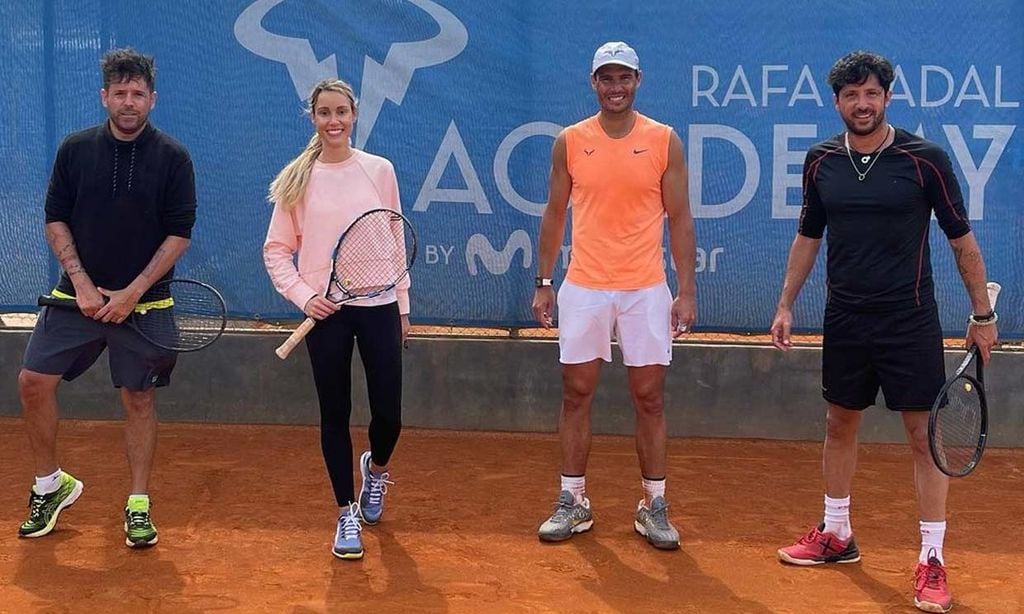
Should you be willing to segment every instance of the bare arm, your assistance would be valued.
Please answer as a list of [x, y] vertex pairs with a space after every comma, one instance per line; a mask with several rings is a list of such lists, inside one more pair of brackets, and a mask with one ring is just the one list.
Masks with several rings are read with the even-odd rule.
[[[551, 278], [559, 253], [564, 233], [572, 181], [568, 169], [564, 131], [556, 138], [552, 151], [552, 164], [549, 179], [549, 193], [548, 202], [543, 214], [538, 242], [537, 276]], [[554, 290], [550, 287], [536, 289], [532, 307], [536, 319], [547, 329], [553, 325]]]
[[[969, 296], [973, 313], [977, 315], [986, 315], [993, 310], [987, 292], [987, 280], [985, 264], [978, 243], [972, 231], [967, 234], [949, 241], [952, 248], [959, 272]], [[988, 362], [991, 349], [998, 339], [998, 331], [995, 323], [983, 326], [969, 324], [966, 337], [966, 347], [977, 346], [982, 356], [984, 362]]]
[[980, 249], [973, 232], [969, 232], [965, 235], [949, 241], [953, 251], [960, 275], [966, 288], [975, 314], [987, 314], [992, 310], [986, 288], [987, 282], [985, 264]]
[[791, 345], [790, 333], [792, 325], [792, 307], [814, 265], [816, 257], [820, 247], [821, 239], [813, 239], [798, 234], [791, 245], [783, 286], [771, 330], [773, 344], [780, 349], [787, 350]]
[[105, 305], [93, 317], [99, 321], [120, 323], [126, 319], [145, 292], [173, 267], [177, 261], [190, 245], [190, 239], [177, 236], [168, 236], [158, 248], [145, 268], [129, 285], [122, 289], [115, 290], [98, 288], [99, 292], [109, 299]]
[[45, 236], [51, 250], [56, 257], [63, 271], [67, 274], [75, 289], [76, 299], [82, 313], [88, 317], [92, 317], [103, 305], [104, 300], [81, 263], [73, 237], [69, 227], [65, 222], [55, 221], [45, 224]]
[[676, 268], [678, 295], [672, 306], [672, 326], [675, 337], [691, 328], [697, 317], [696, 296], [696, 243], [694, 225], [688, 199], [688, 176], [682, 142], [679, 136], [673, 131], [670, 138], [668, 161], [668, 166], [662, 178], [662, 193], [663, 203], [668, 219], [670, 251]]

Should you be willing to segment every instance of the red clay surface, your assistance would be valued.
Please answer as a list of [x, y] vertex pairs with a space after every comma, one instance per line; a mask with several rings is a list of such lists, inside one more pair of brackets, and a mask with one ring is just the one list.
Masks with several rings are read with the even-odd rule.
[[[119, 423], [63, 422], [60, 443], [62, 464], [87, 484], [83, 497], [63, 514], [55, 532], [41, 539], [18, 540], [15, 528], [23, 520], [32, 470], [20, 420], [0, 418], [0, 612], [416, 612], [727, 612], [732, 613], [913, 612], [910, 580], [919, 542], [908, 451], [904, 446], [864, 445], [853, 500], [853, 523], [864, 558], [859, 564], [797, 569], [776, 562], [775, 549], [793, 540], [821, 517], [818, 443], [675, 439], [670, 442], [669, 511], [684, 537], [681, 551], [657, 552], [632, 531], [632, 512], [641, 494], [632, 439], [623, 437], [596, 437], [587, 480], [596, 518], [594, 530], [557, 546], [538, 543], [534, 533], [556, 497], [558, 452], [556, 436], [405, 430], [393, 463], [394, 484], [382, 524], [365, 529], [366, 557], [360, 562], [340, 561], [330, 555], [335, 510], [320, 456], [317, 429], [306, 427], [162, 424], [152, 495], [161, 544], [144, 552], [125, 548], [120, 517], [128, 482]], [[976, 474], [953, 484], [946, 547], [950, 580], [959, 613], [1024, 612], [1024, 500], [1021, 496], [1024, 450], [990, 450]]]

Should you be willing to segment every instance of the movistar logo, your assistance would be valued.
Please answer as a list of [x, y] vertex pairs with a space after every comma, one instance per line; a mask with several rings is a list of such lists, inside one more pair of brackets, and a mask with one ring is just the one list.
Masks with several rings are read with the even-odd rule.
[[[362, 149], [369, 138], [386, 99], [401, 105], [416, 70], [444, 63], [459, 55], [467, 45], [468, 33], [461, 21], [445, 8], [430, 0], [407, 0], [429, 14], [439, 26], [439, 33], [432, 38], [418, 41], [396, 42], [391, 45], [383, 63], [379, 63], [368, 56], [364, 56], [362, 83], [356, 88], [360, 97], [359, 120], [356, 125], [355, 147]], [[338, 78], [337, 59], [334, 53], [319, 61], [308, 39], [278, 35], [264, 29], [262, 23], [265, 16], [285, 0], [256, 0], [241, 12], [234, 25], [234, 35], [242, 46], [258, 56], [285, 64], [299, 99], [305, 100], [315, 83], [326, 78]]]
[[474, 276], [478, 275], [477, 260], [481, 263], [488, 272], [494, 275], [503, 275], [508, 271], [517, 252], [523, 251], [522, 263], [523, 268], [530, 268], [532, 264], [532, 245], [529, 235], [522, 229], [513, 232], [509, 237], [504, 247], [500, 251], [495, 249], [488, 239], [483, 234], [474, 234], [468, 239], [466, 249], [466, 262], [469, 273]]

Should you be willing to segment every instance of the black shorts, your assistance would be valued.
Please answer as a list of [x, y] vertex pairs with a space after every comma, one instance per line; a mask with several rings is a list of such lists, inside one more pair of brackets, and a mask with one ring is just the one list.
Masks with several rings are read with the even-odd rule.
[[126, 325], [108, 324], [99, 322], [86, 317], [76, 310], [43, 307], [29, 341], [23, 360], [23, 368], [39, 373], [60, 375], [68, 382], [82, 374], [99, 358], [105, 348], [109, 347], [109, 364], [112, 382], [115, 387], [138, 391], [167, 385], [176, 362], [176, 353], [156, 347], [145, 340], [138, 332]]
[[829, 307], [825, 310], [822, 369], [822, 392], [826, 401], [847, 409], [860, 410], [874, 404], [880, 387], [889, 410], [929, 410], [944, 383], [945, 375], [942, 334], [937, 308], [934, 304], [895, 312], [877, 313], [857, 313]]

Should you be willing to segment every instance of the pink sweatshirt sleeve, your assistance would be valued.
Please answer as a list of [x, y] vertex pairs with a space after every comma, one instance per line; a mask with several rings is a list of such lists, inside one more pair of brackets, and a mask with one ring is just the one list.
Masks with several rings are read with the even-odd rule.
[[317, 295], [316, 291], [305, 282], [300, 275], [294, 261], [294, 256], [301, 247], [301, 228], [297, 218], [300, 212], [301, 204], [290, 211], [285, 211], [275, 204], [263, 249], [263, 258], [267, 271], [276, 290], [301, 310], [309, 299]]
[[[401, 212], [401, 206], [397, 178], [393, 166], [389, 163], [387, 166], [387, 172], [380, 187], [381, 192], [381, 196], [384, 201], [384, 206], [395, 210]], [[396, 296], [398, 301], [400, 314], [407, 315], [410, 313], [410, 301], [409, 292], [411, 284], [410, 275], [406, 275], [395, 287]]]

